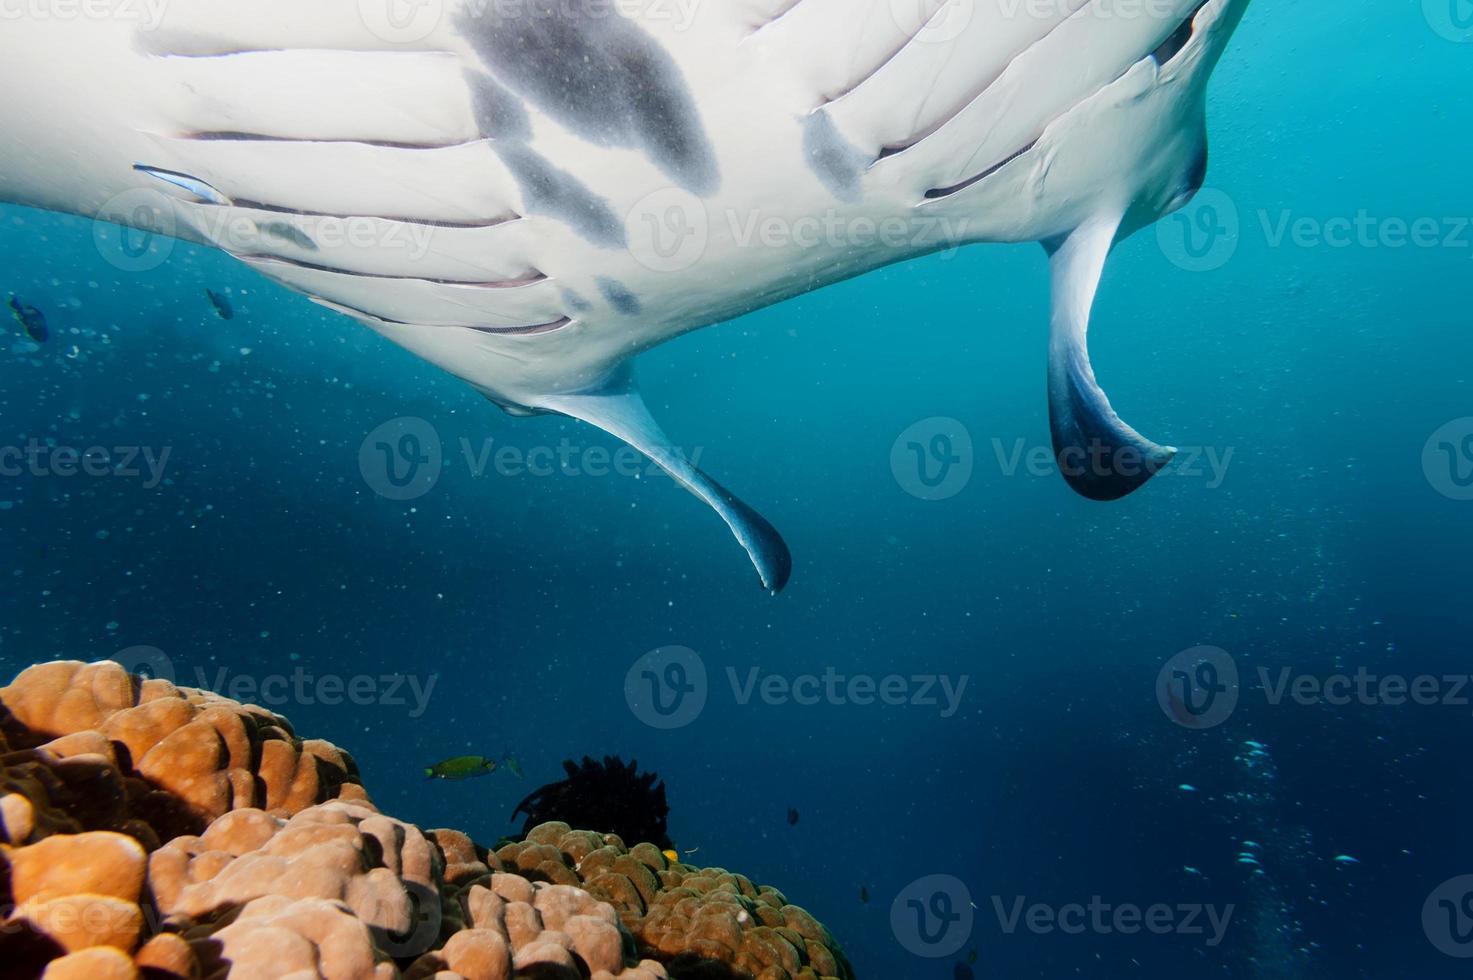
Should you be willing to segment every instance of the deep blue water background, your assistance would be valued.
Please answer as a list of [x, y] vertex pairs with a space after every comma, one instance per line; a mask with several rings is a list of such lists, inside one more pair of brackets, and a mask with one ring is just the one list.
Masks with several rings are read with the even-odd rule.
[[[511, 830], [510, 807], [570, 755], [623, 753], [666, 777], [678, 845], [783, 890], [837, 932], [863, 977], [949, 978], [954, 960], [911, 956], [890, 930], [889, 901], [917, 876], [944, 872], [964, 880], [980, 908], [971, 941], [979, 977], [1465, 977], [1422, 933], [1421, 903], [1439, 882], [1472, 871], [1469, 707], [1274, 707], [1250, 689], [1230, 722], [1204, 733], [1174, 727], [1155, 704], [1155, 678], [1166, 658], [1197, 643], [1225, 647], [1245, 670], [1468, 672], [1473, 506], [1434, 493], [1420, 464], [1423, 443], [1444, 422], [1473, 414], [1473, 248], [1273, 247], [1258, 217], [1469, 218], [1473, 47], [1437, 36], [1416, 2], [1256, 4], [1213, 86], [1211, 187], [1235, 202], [1242, 228], [1232, 260], [1207, 273], [1182, 270], [1149, 229], [1117, 250], [1095, 322], [1095, 365], [1122, 414], [1152, 437], [1235, 452], [1226, 481], [1167, 477], [1111, 507], [1078, 500], [1056, 479], [1001, 473], [992, 444], [1048, 444], [1043, 385], [1047, 272], [1037, 248], [980, 247], [901, 266], [679, 340], [642, 359], [643, 387], [673, 436], [784, 531], [798, 562], [791, 588], [769, 599], [716, 519], [665, 480], [475, 476], [451, 462], [431, 493], [407, 505], [378, 497], [359, 476], [358, 447], [375, 425], [405, 415], [432, 422], [453, 454], [459, 438], [517, 446], [610, 444], [570, 422], [508, 419], [450, 377], [213, 253], [180, 245], [160, 270], [130, 276], [101, 261], [84, 221], [0, 207], [0, 286], [49, 311], [54, 336], [40, 349], [10, 329], [0, 385], [0, 443], [169, 447], [168, 481], [28, 477], [0, 481], [0, 667], [59, 657], [100, 658], [141, 643], [166, 651], [183, 684], [205, 675], [408, 673], [438, 682], [423, 717], [404, 707], [276, 703], [300, 731], [349, 748], [379, 806], [417, 823], [462, 827], [488, 842]], [[723, 679], [726, 670], [969, 675], [962, 711], [949, 719], [926, 707], [737, 705]], [[1238, 911], [1221, 947], [1190, 937], [1003, 934], [991, 896], [1044, 902], [1233, 903]], [[705, 714], [677, 733], [642, 726], [624, 703], [624, 672], [644, 652], [672, 643], [698, 650], [714, 679]], [[935, 415], [961, 419], [977, 446], [974, 479], [955, 499], [925, 503], [902, 492], [890, 470], [890, 444], [907, 425]], [[519, 756], [528, 777], [424, 784], [420, 768], [447, 755], [506, 751]], [[1254, 879], [1233, 861], [1244, 837], [1266, 843], [1265, 876]], [[203, 287], [230, 291], [238, 317], [218, 320]], [[1244, 766], [1244, 741], [1266, 744], [1272, 765]]]

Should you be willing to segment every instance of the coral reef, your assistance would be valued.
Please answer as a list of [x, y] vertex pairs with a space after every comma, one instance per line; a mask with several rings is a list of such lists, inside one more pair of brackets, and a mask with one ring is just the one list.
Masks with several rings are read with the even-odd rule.
[[258, 707], [128, 674], [116, 663], [55, 662], [28, 669], [0, 693], [0, 953], [6, 977], [52, 980], [167, 980], [171, 978], [487, 980], [813, 980], [854, 977], [831, 934], [778, 892], [731, 873], [669, 862], [654, 841], [627, 847], [619, 837], [553, 823], [532, 827], [526, 839], [489, 852], [454, 830], [424, 830], [378, 812], [369, 799], [350, 756], [328, 743], [297, 738], [287, 720]]
[[672, 977], [721, 978], [753, 976], [763, 980], [830, 977], [853, 978], [853, 971], [831, 934], [803, 909], [789, 904], [781, 892], [720, 868], [699, 868], [671, 861], [653, 844], [643, 842], [628, 850], [617, 836], [572, 830], [567, 824], [551, 823], [534, 828], [525, 841], [502, 846], [495, 855], [502, 865], [532, 879], [583, 888], [615, 909], [641, 950], [666, 962]]

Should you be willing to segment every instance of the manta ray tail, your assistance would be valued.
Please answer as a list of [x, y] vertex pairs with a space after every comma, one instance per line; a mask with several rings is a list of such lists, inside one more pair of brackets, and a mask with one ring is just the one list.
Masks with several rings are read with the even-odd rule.
[[624, 367], [606, 384], [584, 392], [544, 397], [535, 407], [554, 411], [589, 423], [635, 447], [712, 508], [721, 516], [748, 554], [765, 588], [775, 595], [782, 590], [790, 577], [792, 562], [788, 548], [777, 530], [762, 516], [691, 463], [678, 449], [674, 448], [649, 411], [632, 380], [632, 373]]
[[1053, 445], [1060, 470], [1071, 487], [1085, 498], [1104, 501], [1119, 499], [1139, 488], [1172, 460], [1177, 450], [1148, 441], [1117, 415], [1095, 378], [1086, 344], [1089, 319], [1103, 269], [1120, 224], [1118, 217], [1088, 223], [1069, 235], [1046, 245], [1051, 254], [1053, 295], [1048, 386]]

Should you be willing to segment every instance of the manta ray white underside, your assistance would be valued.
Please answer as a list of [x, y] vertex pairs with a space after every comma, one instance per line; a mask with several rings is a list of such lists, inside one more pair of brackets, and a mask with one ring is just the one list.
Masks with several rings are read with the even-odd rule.
[[[1147, 441], [1114, 415], [1089, 366], [1085, 337], [1095, 290], [1112, 244], [1191, 199], [1206, 172], [1205, 86], [1248, 0], [450, 0], [96, 0], [85, 17], [71, 0], [34, 0], [0, 27], [0, 199], [156, 229], [220, 247], [269, 277], [360, 321], [468, 382], [511, 412], [560, 412], [598, 426], [644, 451], [723, 516], [773, 592], [785, 585], [792, 561], [772, 525], [674, 451], [633, 387], [630, 358], [666, 339], [857, 274], [961, 242], [1039, 240], [1052, 256], [1055, 290], [1048, 383], [1055, 449], [1106, 461], [1070, 479], [1083, 495], [1109, 500], [1134, 490], [1171, 459], [1172, 450]], [[790, 233], [751, 238], [758, 224]]]

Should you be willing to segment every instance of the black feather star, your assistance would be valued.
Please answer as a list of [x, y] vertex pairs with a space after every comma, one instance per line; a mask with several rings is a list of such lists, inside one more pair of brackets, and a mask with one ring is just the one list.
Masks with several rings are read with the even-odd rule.
[[626, 764], [617, 756], [607, 756], [600, 763], [585, 755], [580, 765], [568, 759], [562, 763], [568, 778], [537, 788], [516, 806], [512, 817], [525, 813], [524, 836], [540, 824], [556, 821], [564, 822], [577, 829], [617, 834], [627, 846], [649, 842], [664, 850], [673, 847], [667, 832], [668, 807], [663, 783], [656, 773], [639, 773], [637, 759]]

